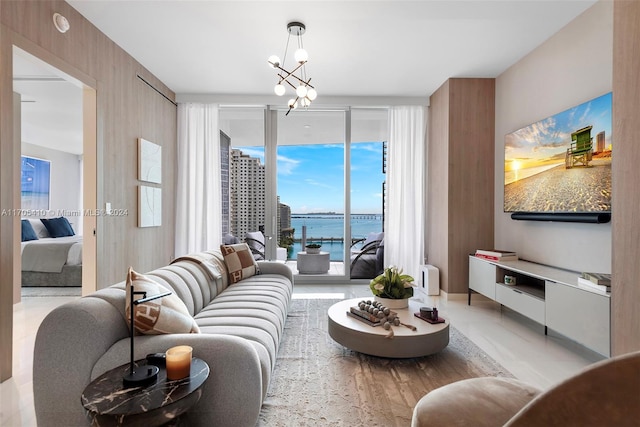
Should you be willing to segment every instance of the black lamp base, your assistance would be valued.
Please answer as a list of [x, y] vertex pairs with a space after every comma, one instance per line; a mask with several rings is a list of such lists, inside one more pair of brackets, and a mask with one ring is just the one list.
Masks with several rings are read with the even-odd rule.
[[123, 385], [127, 387], [138, 387], [153, 383], [157, 380], [157, 377], [159, 372], [159, 368], [153, 365], [144, 365], [133, 371], [127, 374], [123, 378]]

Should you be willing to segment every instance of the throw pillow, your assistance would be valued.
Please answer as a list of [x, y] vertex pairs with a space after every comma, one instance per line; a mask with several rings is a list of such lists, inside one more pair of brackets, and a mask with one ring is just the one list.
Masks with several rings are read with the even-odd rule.
[[[150, 335], [177, 333], [197, 333], [201, 331], [184, 303], [179, 297], [173, 293], [167, 296], [139, 304], [134, 306], [134, 329], [140, 333]], [[147, 297], [169, 292], [166, 288], [159, 284], [149, 277], [138, 273], [129, 268], [126, 283], [126, 301], [125, 306], [127, 322], [130, 328], [130, 298], [132, 286], [135, 292], [146, 292]], [[134, 301], [144, 297], [142, 295], [134, 295]]]
[[24, 242], [34, 240], [38, 240], [38, 237], [35, 232], [29, 220], [21, 220], [21, 241]]
[[51, 237], [48, 232], [46, 228], [40, 219], [28, 219], [28, 220], [32, 226], [32, 227], [36, 234], [39, 239], [45, 238], [49, 238]]
[[75, 234], [68, 220], [64, 217], [58, 217], [60, 218], [40, 219], [46, 228], [50, 235], [50, 236], [54, 238], [59, 237], [74, 236]]
[[250, 249], [246, 243], [239, 243], [241, 244], [225, 245], [221, 245], [220, 247], [228, 273], [230, 284], [236, 283], [243, 279], [259, 274], [259, 267], [255, 261]]

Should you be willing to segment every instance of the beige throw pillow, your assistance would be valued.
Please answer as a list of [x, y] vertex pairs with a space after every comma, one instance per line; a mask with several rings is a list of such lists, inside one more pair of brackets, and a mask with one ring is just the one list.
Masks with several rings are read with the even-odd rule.
[[[134, 306], [134, 329], [140, 333], [151, 335], [177, 333], [199, 333], [200, 329], [191, 315], [183, 301], [173, 293], [167, 296], [139, 304]], [[130, 297], [132, 284], [135, 292], [146, 292], [146, 298], [170, 291], [149, 277], [136, 272], [130, 267], [128, 271], [126, 283], [126, 302], [125, 306], [127, 321], [130, 327]], [[135, 294], [134, 301], [141, 299], [143, 295]]]
[[231, 284], [236, 283], [243, 279], [259, 274], [259, 268], [253, 257], [251, 251], [246, 243], [239, 243], [241, 244], [225, 245], [221, 245], [220, 247], [228, 272], [229, 280]]

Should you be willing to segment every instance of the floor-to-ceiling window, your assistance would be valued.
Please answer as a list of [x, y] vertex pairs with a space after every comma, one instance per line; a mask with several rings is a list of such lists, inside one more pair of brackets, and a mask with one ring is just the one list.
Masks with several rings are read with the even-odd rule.
[[384, 230], [383, 226], [385, 193], [385, 142], [388, 134], [387, 117], [388, 113], [386, 108], [351, 108], [350, 176], [351, 238], [354, 243], [350, 251], [349, 276], [354, 279], [371, 279], [380, 273], [384, 260]]
[[321, 245], [320, 251], [329, 253], [330, 267], [327, 273], [315, 274], [300, 273], [299, 278], [312, 280], [349, 279], [350, 264], [355, 252], [361, 249], [363, 241], [373, 233], [382, 233], [384, 189], [383, 159], [387, 128], [387, 110], [383, 108], [354, 108], [313, 109], [290, 112], [278, 108], [254, 107], [220, 107], [221, 143], [222, 159], [228, 159], [223, 167], [223, 194], [229, 194], [223, 202], [223, 218], [228, 218], [228, 226], [223, 225], [223, 234], [227, 232], [243, 240], [247, 233], [259, 231], [264, 235], [267, 258], [285, 261], [295, 269], [299, 252], [306, 252], [305, 243]]

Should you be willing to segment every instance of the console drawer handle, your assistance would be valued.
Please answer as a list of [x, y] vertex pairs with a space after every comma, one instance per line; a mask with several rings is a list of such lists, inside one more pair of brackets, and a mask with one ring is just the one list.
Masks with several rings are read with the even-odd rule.
[[517, 293], [522, 294], [522, 291], [521, 291], [514, 289], [512, 290]]

